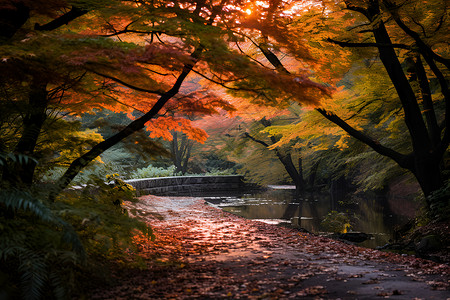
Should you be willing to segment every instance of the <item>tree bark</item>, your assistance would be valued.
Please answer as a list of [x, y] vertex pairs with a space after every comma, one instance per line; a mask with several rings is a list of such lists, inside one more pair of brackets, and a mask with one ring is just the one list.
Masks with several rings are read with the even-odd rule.
[[173, 138], [171, 146], [172, 150], [172, 160], [176, 168], [175, 172], [177, 173], [186, 174], [190, 157], [191, 149], [193, 145], [192, 144], [183, 132], [181, 136], [181, 139], [179, 139], [177, 131], [173, 131], [172, 134]]
[[[396, 90], [403, 108], [405, 116], [405, 122], [409, 131], [413, 147], [414, 165], [414, 169], [411, 170], [417, 178], [425, 196], [429, 196], [431, 192], [438, 189], [443, 186], [443, 180], [440, 168], [440, 162], [441, 158], [436, 157], [434, 153], [435, 149], [429, 135], [418, 103], [418, 99], [415, 94], [403, 71], [397, 55], [392, 47], [378, 47], [380, 58]], [[377, 43], [388, 44], [392, 44], [388, 33], [382, 21], [373, 29], [373, 34]], [[378, 1], [373, 1], [369, 7], [366, 15], [371, 22], [375, 21], [379, 14], [379, 5]], [[421, 84], [425, 84], [425, 79], [422, 74], [418, 74], [418, 78], [422, 80]], [[404, 24], [397, 22], [399, 26]], [[402, 27], [403, 31], [407, 29]]]
[[429, 133], [432, 143], [432, 147], [436, 148], [439, 144], [441, 142], [439, 125], [438, 124], [431, 94], [431, 90], [429, 84], [425, 69], [421, 60], [420, 55], [416, 57], [415, 65], [414, 65], [417, 78], [420, 87], [423, 104], [424, 113]]
[[84, 10], [76, 7], [72, 7], [72, 9], [68, 12], [53, 20], [48, 23], [43, 25], [35, 24], [34, 29], [40, 31], [50, 31], [58, 28], [64, 25], [66, 25], [70, 22], [79, 17], [84, 15], [84, 14], [88, 13], [88, 10]]
[[[28, 156], [32, 156], [35, 150], [39, 136], [41, 132], [44, 123], [47, 117], [46, 111], [48, 103], [47, 83], [36, 78], [35, 75], [30, 86], [28, 111], [26, 113], [23, 119], [23, 130], [20, 138], [14, 150], [14, 153]], [[23, 184], [31, 186], [36, 166], [36, 162], [30, 159], [26, 162], [12, 162], [4, 166], [2, 176], [2, 180], [16, 186]]]

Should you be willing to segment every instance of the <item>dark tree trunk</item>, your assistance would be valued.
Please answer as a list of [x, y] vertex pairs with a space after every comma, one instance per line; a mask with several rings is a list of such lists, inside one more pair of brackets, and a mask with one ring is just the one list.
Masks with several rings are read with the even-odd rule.
[[[48, 96], [46, 88], [48, 83], [34, 79], [31, 84], [30, 89], [28, 110], [25, 115], [23, 121], [23, 130], [20, 138], [14, 150], [14, 153], [32, 157], [33, 156], [42, 127], [47, 117], [46, 111], [48, 102]], [[36, 162], [30, 159], [25, 162], [11, 162], [4, 167], [2, 176], [2, 180], [16, 186], [22, 184], [31, 185], [36, 167]]]
[[172, 161], [175, 167], [175, 173], [183, 172], [182, 171], [181, 161], [180, 152], [178, 146], [178, 134], [175, 130], [173, 133], [172, 131], [172, 138], [173, 138], [171, 143]]
[[[273, 150], [278, 159], [282, 164], [286, 171], [289, 175], [293, 182], [296, 187], [297, 194], [304, 190], [305, 186], [304, 180], [302, 176], [302, 172], [301, 159], [299, 159], [299, 170], [297, 170], [292, 160], [291, 154], [276, 148]], [[244, 136], [262, 145], [267, 148], [269, 148], [269, 144], [261, 140], [257, 139], [249, 134], [244, 132]], [[271, 137], [272, 144], [277, 142], [275, 137]], [[267, 124], [267, 120], [263, 119], [260, 123]]]
[[[420, 108], [418, 99], [403, 70], [392, 42], [381, 17], [379, 0], [373, 0], [366, 2], [367, 6], [357, 6], [357, 2], [344, 0], [348, 9], [362, 14], [374, 25], [372, 30], [376, 43], [356, 43], [328, 40], [343, 47], [377, 47], [380, 58], [398, 95], [405, 115], [404, 119], [408, 129], [414, 152], [405, 155], [382, 145], [376, 140], [351, 126], [333, 113], [323, 108], [315, 109], [326, 118], [340, 127], [353, 137], [364, 143], [380, 154], [392, 159], [401, 167], [407, 169], [413, 173], [417, 179], [425, 196], [429, 196], [432, 192], [442, 188], [444, 182], [440, 167], [441, 161], [450, 143], [450, 93], [447, 80], [435, 62], [439, 62], [449, 68], [450, 61], [438, 55], [422, 40], [420, 35], [409, 28], [401, 19], [397, 11], [398, 6], [388, 0], [383, 1], [383, 5], [387, 7], [392, 17], [403, 32], [414, 40], [413, 48], [417, 47], [417, 51], [421, 54], [438, 80], [445, 103], [445, 122], [443, 123], [444, 133], [441, 140], [441, 130], [437, 125], [436, 115], [434, 110], [427, 76], [419, 55], [416, 59], [415, 66], [416, 77], [420, 87], [425, 113], [426, 125]], [[281, 62], [264, 44], [260, 49], [265, 56], [279, 72], [289, 74]]]
[[[30, 13], [29, 8], [22, 3], [19, 2], [14, 4], [14, 8], [11, 3], [0, 9], [0, 38], [9, 39], [14, 36], [18, 29], [22, 27], [22, 26], [29, 18]], [[0, 43], [2, 42], [0, 39]]]
[[[411, 170], [419, 182], [425, 196], [429, 196], [431, 192], [436, 190], [442, 187], [444, 182], [441, 174], [440, 163], [440, 158], [436, 158], [434, 152], [436, 148], [432, 146], [439, 142], [438, 137], [434, 135], [434, 141], [432, 142], [421, 112], [417, 98], [403, 70], [396, 53], [394, 47], [378, 47], [380, 58], [396, 90], [403, 108], [405, 116], [405, 122], [408, 128], [412, 143], [413, 148], [414, 166]], [[419, 82], [422, 92], [425, 97], [424, 101], [425, 105], [430, 105], [428, 81], [419, 59], [416, 64], [416, 68]], [[373, 32], [375, 39], [378, 44], [389, 45], [393, 45], [383, 22], [380, 22], [378, 26], [374, 28]], [[373, 1], [371, 6], [369, 7], [367, 16], [370, 21], [374, 21], [379, 15], [379, 7], [377, 1]], [[429, 122], [429, 128], [432, 133], [435, 129], [436, 121], [432, 119], [430, 115], [433, 112], [429, 109], [427, 119]]]
[[422, 62], [419, 54], [416, 58], [414, 67], [417, 78], [420, 88], [423, 104], [423, 108], [429, 133], [432, 143], [432, 147], [437, 148], [441, 140], [440, 136], [441, 134], [437, 120], [432, 98], [431, 95], [431, 91], [428, 80], [427, 75]]
[[440, 161], [436, 160], [433, 155], [428, 155], [421, 157], [415, 157], [415, 169], [412, 171], [418, 181], [425, 196], [429, 196], [433, 191], [440, 189], [443, 185], [443, 177], [441, 172]]
[[300, 173], [296, 168], [292, 160], [291, 154], [289, 153], [284, 153], [278, 150], [275, 150], [277, 156], [287, 172], [295, 184], [297, 193], [299, 193], [305, 189], [305, 183], [303, 178]]
[[183, 174], [186, 174], [188, 169], [188, 163], [190, 158], [191, 152], [193, 145], [192, 141], [190, 141], [185, 135], [184, 137], [186, 145], [184, 157], [182, 166], [182, 170]]
[[310, 174], [308, 180], [308, 186], [313, 189], [314, 189], [315, 185], [316, 178], [318, 169], [320, 162], [320, 160], [319, 160], [315, 162], [311, 169]]
[[191, 150], [193, 145], [191, 141], [187, 137], [183, 132], [180, 140], [178, 137], [178, 132], [174, 131], [172, 133], [173, 138], [171, 146], [172, 150], [172, 160], [176, 168], [175, 172], [178, 173], [186, 174], [190, 157]]

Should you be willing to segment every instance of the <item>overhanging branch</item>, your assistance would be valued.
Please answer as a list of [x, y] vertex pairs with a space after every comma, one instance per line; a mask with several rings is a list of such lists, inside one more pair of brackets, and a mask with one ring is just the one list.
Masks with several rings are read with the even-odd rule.
[[67, 170], [56, 184], [56, 188], [51, 193], [49, 197], [50, 201], [54, 201], [57, 195], [68, 186], [68, 185], [79, 172], [93, 160], [105, 151], [132, 134], [145, 127], [145, 123], [146, 123], [155, 117], [168, 101], [178, 93], [182, 84], [197, 62], [204, 49], [201, 45], [190, 55], [192, 59], [190, 63], [185, 64], [183, 69], [171, 89], [164, 93], [147, 113], [135, 120], [119, 132], [94, 146], [86, 153], [73, 161]]
[[74, 6], [73, 6], [71, 10], [68, 12], [55, 19], [48, 23], [43, 25], [35, 24], [34, 29], [40, 31], [50, 31], [58, 28], [64, 25], [66, 25], [70, 22], [79, 17], [89, 12], [88, 11], [88, 10], [81, 9]]
[[404, 44], [397, 44], [393, 43], [391, 44], [371, 43], [358, 43], [352, 42], [338, 41], [327, 37], [327, 41], [338, 45], [342, 47], [360, 48], [375, 47], [384, 47], [397, 48], [409, 50], [413, 50], [411, 47]]
[[386, 147], [382, 145], [377, 141], [362, 132], [357, 130], [351, 126], [343, 120], [338, 116], [333, 113], [326, 110], [322, 108], [318, 108], [315, 110], [324, 116], [324, 117], [338, 126], [348, 133], [348, 134], [372, 148], [373, 150], [382, 155], [390, 158], [394, 160], [400, 167], [405, 168], [410, 170], [413, 168], [412, 161], [410, 160], [408, 155], [405, 155]]
[[129, 83], [127, 83], [113, 76], [101, 73], [96, 71], [92, 69], [89, 70], [89, 71], [100, 76], [114, 81], [124, 86], [137, 91], [155, 94], [160, 95], [160, 96], [164, 94], [164, 92], [159, 90], [151, 90], [139, 87], [136, 86]]

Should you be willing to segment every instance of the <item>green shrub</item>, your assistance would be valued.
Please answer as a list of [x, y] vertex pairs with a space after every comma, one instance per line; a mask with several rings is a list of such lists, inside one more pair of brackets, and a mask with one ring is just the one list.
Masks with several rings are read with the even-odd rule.
[[80, 190], [72, 190], [67, 192], [59, 197], [59, 213], [61, 217], [69, 221], [74, 226], [82, 241], [88, 254], [109, 259], [113, 259], [125, 262], [130, 254], [137, 254], [137, 246], [133, 241], [134, 236], [138, 233], [143, 235], [150, 239], [153, 239], [152, 228], [145, 223], [135, 218], [131, 218], [128, 214], [127, 210], [123, 207], [124, 201], [136, 201], [134, 188], [119, 178], [118, 174], [107, 175], [107, 182], [97, 178], [92, 179], [84, 189]]
[[176, 168], [174, 165], [167, 167], [169, 168], [155, 167], [151, 165], [150, 165], [148, 166], [137, 170], [131, 173], [130, 178], [133, 179], [145, 178], [164, 177], [173, 176], [177, 175], [175, 172]]
[[203, 175], [208, 176], [214, 176], [227, 175], [231, 175], [235, 174], [235, 171], [232, 169], [227, 169], [223, 170], [219, 169], [212, 169]]
[[345, 233], [351, 226], [349, 217], [344, 213], [335, 211], [331, 211], [325, 216], [320, 225], [322, 229], [323, 230], [328, 232], [339, 233]]

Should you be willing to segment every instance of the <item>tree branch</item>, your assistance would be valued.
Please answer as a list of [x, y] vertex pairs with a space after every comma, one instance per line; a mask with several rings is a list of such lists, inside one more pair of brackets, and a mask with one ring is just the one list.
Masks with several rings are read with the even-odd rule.
[[418, 33], [408, 27], [401, 19], [394, 4], [387, 0], [388, 1], [384, 1], [386, 6], [389, 10], [394, 20], [401, 29], [415, 41], [418, 48], [423, 55], [428, 55], [438, 62], [444, 64], [450, 71], [450, 60], [443, 57], [437, 54], [427, 45], [425, 43], [422, 39]]
[[380, 154], [388, 157], [392, 159], [396, 162], [403, 168], [410, 170], [414, 167], [411, 160], [409, 159], [409, 155], [405, 155], [386, 147], [382, 145], [377, 141], [373, 139], [367, 135], [357, 130], [351, 126], [339, 117], [333, 113], [326, 110], [322, 108], [315, 109], [327, 119], [337, 125], [353, 137], [357, 139], [370, 147], [375, 151]]
[[114, 81], [124, 86], [137, 91], [155, 94], [160, 95], [160, 96], [164, 94], [164, 92], [159, 90], [151, 90], [139, 87], [136, 86], [129, 83], [127, 83], [115, 77], [98, 72], [92, 69], [87, 69], [91, 72], [100, 76]]
[[151, 109], [145, 114], [132, 122], [119, 132], [94, 146], [89, 151], [72, 162], [70, 166], [56, 184], [56, 187], [49, 196], [50, 201], [54, 201], [56, 197], [62, 190], [66, 188], [76, 175], [93, 160], [108, 149], [137, 131], [145, 127], [145, 124], [157, 115], [167, 102], [179, 92], [182, 84], [197, 62], [204, 49], [201, 45], [190, 55], [192, 59], [190, 63], [185, 64], [182, 71], [178, 77], [172, 88], [162, 95]]
[[250, 134], [246, 132], [245, 131], [244, 136], [250, 139], [255, 142], [260, 144], [267, 148], [269, 148], [269, 145], [263, 141], [261, 140], [259, 140], [250, 135]]
[[40, 31], [50, 31], [58, 28], [64, 25], [66, 25], [70, 22], [79, 17], [89, 12], [88, 10], [81, 9], [74, 6], [73, 6], [71, 10], [70, 11], [55, 19], [48, 23], [43, 25], [35, 24], [34, 29]]
[[404, 44], [396, 44], [392, 43], [392, 44], [371, 43], [360, 43], [350, 42], [338, 41], [330, 38], [326, 38], [328, 42], [336, 44], [342, 47], [362, 48], [367, 47], [384, 47], [397, 48], [409, 50], [413, 50], [413, 48]]

